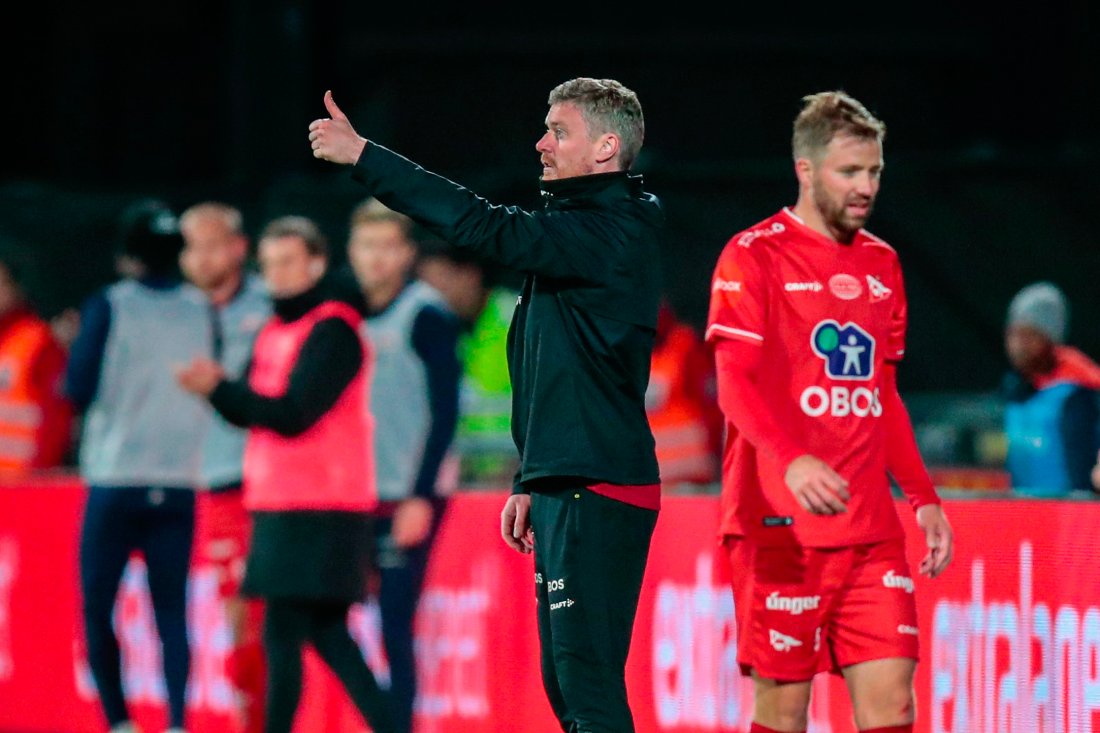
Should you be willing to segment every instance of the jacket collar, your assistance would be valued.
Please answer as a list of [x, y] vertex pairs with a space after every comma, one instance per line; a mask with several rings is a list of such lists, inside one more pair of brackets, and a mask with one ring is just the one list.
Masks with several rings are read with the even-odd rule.
[[297, 320], [324, 301], [319, 284], [303, 292], [293, 296], [273, 299], [273, 309], [276, 315], [285, 322], [289, 323]]
[[615, 172], [593, 174], [560, 179], [540, 181], [540, 189], [544, 201], [555, 200], [591, 199], [604, 195], [619, 196], [640, 194], [642, 187], [642, 176], [631, 174], [626, 171], [613, 171]]

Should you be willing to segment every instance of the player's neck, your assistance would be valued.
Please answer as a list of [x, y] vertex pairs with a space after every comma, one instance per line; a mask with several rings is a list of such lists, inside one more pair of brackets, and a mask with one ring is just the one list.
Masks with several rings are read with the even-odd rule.
[[820, 211], [808, 197], [800, 196], [797, 202], [790, 210], [800, 221], [806, 227], [839, 244], [850, 245], [855, 238], [856, 232], [840, 230], [830, 226]]

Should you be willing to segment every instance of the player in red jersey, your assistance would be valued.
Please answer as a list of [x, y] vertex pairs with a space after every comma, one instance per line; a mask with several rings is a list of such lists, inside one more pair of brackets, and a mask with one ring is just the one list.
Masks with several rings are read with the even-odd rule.
[[793, 151], [800, 194], [795, 205], [734, 236], [723, 250], [714, 272], [707, 336], [715, 352], [720, 405], [726, 417], [721, 528], [732, 565], [740, 664], [756, 685], [753, 731], [806, 731], [812, 676], [824, 670], [842, 674], [848, 685], [859, 731], [911, 732], [915, 713], [912, 686], [918, 650], [914, 584], [904, 551], [903, 530], [892, 499], [888, 473], [908, 497], [930, 548], [918, 571], [935, 578], [951, 561], [952, 532], [918, 451], [909, 417], [896, 388], [896, 366], [904, 354], [907, 308], [898, 256], [890, 246], [862, 229], [879, 190], [885, 127], [858, 101], [839, 91], [809, 95], [794, 124]]

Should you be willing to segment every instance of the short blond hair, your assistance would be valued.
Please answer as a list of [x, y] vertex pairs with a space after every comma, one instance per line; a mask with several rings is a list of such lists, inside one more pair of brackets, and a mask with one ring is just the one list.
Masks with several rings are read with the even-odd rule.
[[350, 225], [353, 230], [358, 225], [388, 222], [397, 223], [406, 238], [412, 241], [414, 224], [411, 218], [406, 215], [391, 209], [375, 198], [369, 198], [358, 205], [352, 212], [350, 219]]
[[211, 201], [205, 201], [194, 205], [186, 209], [180, 216], [180, 228], [186, 228], [192, 222], [198, 219], [206, 218], [219, 220], [232, 233], [238, 235], [244, 235], [243, 226], [243, 217], [239, 209], [223, 202]]
[[829, 144], [837, 135], [848, 135], [860, 138], [877, 140], [881, 144], [886, 136], [886, 125], [871, 113], [863, 104], [843, 91], [826, 91], [802, 97], [804, 105], [793, 124], [792, 150], [794, 159], [806, 158], [818, 161]]

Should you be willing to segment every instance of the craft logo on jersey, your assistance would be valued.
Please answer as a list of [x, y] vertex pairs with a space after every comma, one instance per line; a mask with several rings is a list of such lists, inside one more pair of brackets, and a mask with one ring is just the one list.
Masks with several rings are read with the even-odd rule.
[[882, 301], [888, 299], [892, 294], [892, 290], [886, 286], [878, 279], [871, 275], [866, 275], [866, 280], [868, 287], [871, 302], [873, 303]]
[[829, 319], [820, 322], [815, 328], [811, 337], [811, 343], [814, 353], [825, 361], [826, 374], [832, 379], [841, 380], [869, 380], [873, 375], [875, 342], [872, 336], [854, 323], [849, 322], [841, 326], [834, 320]]

